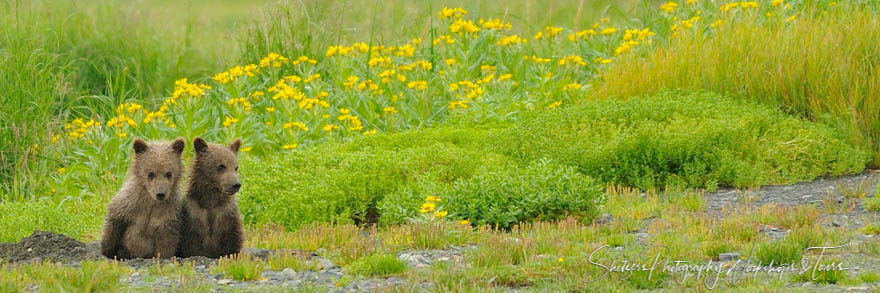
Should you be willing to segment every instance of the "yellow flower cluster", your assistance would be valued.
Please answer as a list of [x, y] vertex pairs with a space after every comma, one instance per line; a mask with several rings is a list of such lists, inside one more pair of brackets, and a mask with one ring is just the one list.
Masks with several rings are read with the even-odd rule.
[[460, 7], [456, 8], [451, 8], [445, 7], [439, 11], [438, 14], [440, 15], [441, 19], [450, 18], [460, 18], [468, 13], [467, 12], [467, 11]]
[[[256, 64], [250, 64], [245, 66], [235, 66], [231, 68], [226, 71], [218, 73], [213, 76], [213, 79], [222, 85], [234, 81], [237, 77], [245, 76], [252, 77], [256, 75], [259, 69]], [[279, 63], [277, 67], [280, 67], [280, 63]]]
[[582, 30], [575, 33], [571, 34], [568, 35], [568, 39], [571, 41], [576, 41], [579, 39], [584, 39], [591, 36], [595, 36], [597, 34], [595, 30], [596, 29], [585, 29], [587, 30]]
[[571, 55], [563, 58], [559, 60], [558, 64], [561, 65], [569, 65], [586, 66], [587, 64], [583, 59], [582, 57], [575, 55]]
[[211, 89], [211, 87], [207, 85], [203, 84], [197, 84], [189, 83], [186, 78], [175, 81], [174, 89], [171, 97], [171, 101], [166, 100], [166, 103], [175, 104], [177, 99], [181, 97], [185, 94], [194, 97], [200, 97], [205, 95], [205, 90]]
[[512, 25], [508, 22], [505, 22], [499, 19], [495, 18], [487, 20], [480, 19], [478, 23], [483, 26], [483, 28], [487, 29], [502, 30], [508, 30], [512, 29]]
[[224, 127], [228, 127], [234, 124], [239, 122], [239, 119], [233, 117], [227, 116], [226, 115], [224, 122], [223, 120], [223, 125]]
[[358, 117], [354, 115], [349, 114], [350, 110], [346, 108], [342, 108], [338, 111], [343, 115], [338, 116], [337, 119], [342, 122], [348, 121], [350, 125], [349, 125], [348, 129], [354, 131], [358, 131], [363, 129], [362, 123]]
[[423, 214], [429, 213], [434, 211], [433, 218], [443, 218], [447, 216], [448, 212], [437, 208], [437, 204], [443, 200], [439, 197], [435, 196], [427, 196], [419, 211], [422, 215]]
[[422, 91], [426, 90], [427, 86], [427, 82], [425, 81], [411, 81], [413, 82], [409, 82], [407, 85], [408, 88], [420, 91]]
[[297, 128], [303, 131], [308, 131], [309, 129], [304, 123], [300, 122], [296, 121], [298, 122], [289, 122], [282, 125], [283, 129], [296, 128]]
[[452, 33], [469, 34], [473, 34], [479, 32], [480, 28], [471, 20], [458, 19], [449, 25], [449, 31]]
[[245, 109], [243, 110], [247, 112], [251, 110], [251, 103], [245, 98], [240, 98], [242, 97], [238, 98], [230, 98], [227, 102], [228, 105], [232, 106], [236, 105], [240, 105]]
[[517, 35], [508, 35], [510, 36], [505, 36], [499, 39], [496, 43], [497, 45], [502, 46], [507, 46], [516, 44], [520, 44], [527, 43], [527, 40], [522, 38]]
[[270, 52], [266, 57], [262, 58], [259, 62], [260, 67], [267, 67], [271, 66], [275, 68], [280, 68], [282, 64], [289, 62], [289, 59], [279, 54], [274, 52]]
[[449, 107], [449, 109], [454, 109], [458, 108], [463, 109], [467, 109], [468, 107], [468, 100], [461, 100], [457, 101], [451, 101]]
[[673, 13], [678, 6], [678, 4], [672, 0], [661, 5], [659, 8], [661, 10], [668, 13]]
[[[90, 130], [88, 129], [97, 128], [101, 126], [100, 122], [90, 119], [87, 122], [80, 118], [78, 118], [65, 125], [65, 129], [68, 130], [67, 135], [69, 140], [81, 138]], [[53, 143], [59, 140], [53, 136]]]
[[539, 32], [535, 35], [534, 39], [549, 39], [554, 37], [558, 35], [563, 29], [560, 27], [547, 26], [544, 31]]
[[568, 84], [563, 88], [563, 91], [576, 90], [581, 88], [583, 86], [579, 83], [577, 82], [573, 82]]
[[760, 7], [756, 1], [743, 1], [741, 2], [731, 2], [725, 5], [720, 7], [720, 10], [724, 12], [728, 12], [737, 8], [744, 8], [742, 9], [754, 8], [756, 9]]

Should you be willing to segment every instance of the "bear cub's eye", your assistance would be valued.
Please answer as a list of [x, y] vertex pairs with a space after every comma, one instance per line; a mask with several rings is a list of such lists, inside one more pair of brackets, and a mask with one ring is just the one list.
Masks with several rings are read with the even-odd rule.
[[233, 169], [237, 172], [239, 168], [238, 166], [237, 166]]
[[172, 173], [171, 172], [167, 172], [165, 175], [165, 177], [170, 179], [172, 177]]
[[155, 178], [155, 173], [151, 172], [149, 172], [148, 175], [148, 179], [152, 180], [153, 179]]
[[226, 169], [226, 166], [223, 164], [219, 164], [221, 165], [218, 165], [217, 169], [218, 171], [222, 171]]

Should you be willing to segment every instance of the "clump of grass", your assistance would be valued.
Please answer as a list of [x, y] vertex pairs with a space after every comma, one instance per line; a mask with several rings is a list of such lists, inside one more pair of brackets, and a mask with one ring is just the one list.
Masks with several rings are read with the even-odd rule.
[[363, 257], [356, 260], [346, 267], [346, 271], [355, 275], [381, 277], [385, 277], [402, 273], [406, 270], [407, 266], [404, 262], [400, 260], [394, 255], [378, 254], [374, 255]]
[[862, 281], [861, 282], [870, 284], [880, 282], [880, 275], [876, 272], [867, 271], [863, 272], [858, 275], [858, 279]]
[[475, 267], [492, 267], [504, 265], [522, 265], [533, 259], [537, 254], [537, 248], [534, 239], [528, 238], [519, 233], [520, 230], [515, 229], [509, 233], [497, 231], [489, 233], [479, 240], [477, 249], [465, 251], [465, 258], [469, 263]]
[[[99, 292], [117, 290], [120, 285], [120, 278], [131, 271], [128, 267], [119, 265], [111, 261], [103, 260], [101, 261], [82, 261], [79, 267], [75, 267], [49, 262], [27, 264], [11, 267], [11, 271], [5, 271], [0, 274], [6, 275], [11, 274], [11, 280], [19, 279], [18, 285], [24, 284], [37, 285], [42, 290], [72, 292]], [[8, 278], [4, 275], [3, 279]]]
[[654, 272], [638, 270], [633, 272], [633, 273], [626, 281], [629, 285], [639, 290], [651, 290], [660, 288], [664, 283], [669, 276], [667, 272], [662, 271]]
[[180, 280], [184, 280], [193, 279], [194, 272], [194, 266], [192, 262], [187, 262], [181, 263], [176, 261], [166, 264], [161, 263], [158, 259], [153, 265], [147, 267], [148, 276], [152, 278], [165, 277], [174, 277]]
[[868, 234], [880, 234], [880, 224], [876, 223], [869, 223], [860, 229], [861, 233]]
[[739, 244], [744, 244], [755, 241], [758, 237], [760, 228], [758, 224], [753, 221], [746, 215], [737, 215], [725, 218], [713, 226], [713, 239], [729, 241]]
[[221, 273], [230, 278], [241, 281], [250, 281], [257, 280], [260, 278], [265, 266], [265, 263], [247, 256], [240, 254], [220, 258], [215, 267], [211, 270], [215, 273]]
[[859, 243], [857, 247], [857, 251], [862, 254], [866, 254], [867, 255], [876, 257], [880, 256], [880, 242], [868, 240], [869, 241], [863, 241]]
[[316, 271], [320, 269], [320, 265], [311, 259], [311, 256], [301, 251], [297, 252], [293, 252], [285, 250], [280, 251], [282, 252], [275, 253], [269, 256], [267, 262], [270, 268], [275, 271], [280, 271], [289, 268], [297, 272], [304, 271]]
[[407, 248], [414, 249], [443, 249], [451, 245], [461, 245], [474, 241], [476, 237], [474, 230], [469, 222], [449, 221], [439, 220], [441, 221], [423, 222], [419, 222], [400, 225], [390, 225], [380, 231], [380, 236], [386, 246], [392, 247], [395, 251]]
[[801, 244], [785, 239], [758, 244], [755, 250], [755, 259], [761, 262], [762, 265], [768, 265], [772, 264], [776, 266], [801, 263], [804, 250], [800, 245]]
[[810, 282], [822, 284], [836, 284], [846, 279], [847, 275], [847, 271], [839, 269], [838, 265], [841, 264], [841, 260], [837, 259], [823, 260], [820, 264], [813, 264], [817, 266], [814, 270], [809, 270], [801, 274], [795, 274], [793, 279], [798, 282]]
[[758, 212], [754, 214], [760, 223], [764, 224], [777, 226], [785, 228], [803, 227], [815, 225], [822, 213], [815, 205], [800, 205], [788, 206], [772, 204], [762, 206]]
[[[880, 211], [880, 198], [876, 195], [873, 197], [869, 197], [864, 199], [863, 204], [864, 208], [868, 211], [875, 212]], [[880, 195], [880, 192], [878, 192], [878, 195]]]

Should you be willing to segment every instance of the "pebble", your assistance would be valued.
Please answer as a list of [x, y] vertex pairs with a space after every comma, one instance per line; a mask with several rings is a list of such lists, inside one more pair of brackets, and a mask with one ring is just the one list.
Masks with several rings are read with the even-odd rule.
[[324, 258], [321, 258], [320, 260], [320, 264], [321, 268], [326, 270], [328, 269], [337, 268], [337, 267], [333, 262], [328, 259]]
[[741, 256], [739, 253], [734, 252], [730, 252], [728, 253], [720, 253], [718, 257], [721, 262], [740, 260]]
[[233, 283], [233, 280], [229, 279], [220, 279], [220, 280], [216, 282], [220, 285], [228, 285]]

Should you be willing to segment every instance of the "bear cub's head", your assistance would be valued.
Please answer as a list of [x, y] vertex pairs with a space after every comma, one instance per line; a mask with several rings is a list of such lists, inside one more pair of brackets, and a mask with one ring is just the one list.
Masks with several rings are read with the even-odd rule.
[[133, 144], [133, 149], [135, 153], [134, 160], [134, 173], [141, 185], [145, 188], [152, 199], [159, 201], [165, 200], [176, 193], [177, 183], [182, 174], [183, 170], [181, 159], [181, 155], [185, 146], [185, 142], [182, 138], [178, 138], [169, 144], [165, 143], [152, 142], [148, 143], [141, 139], [136, 139]]
[[241, 188], [241, 183], [238, 176], [238, 167], [237, 154], [241, 145], [241, 140], [238, 139], [226, 146], [214, 144], [209, 144], [200, 137], [194, 138], [195, 159], [193, 164], [194, 180], [200, 180], [224, 195], [231, 196], [237, 193]]

